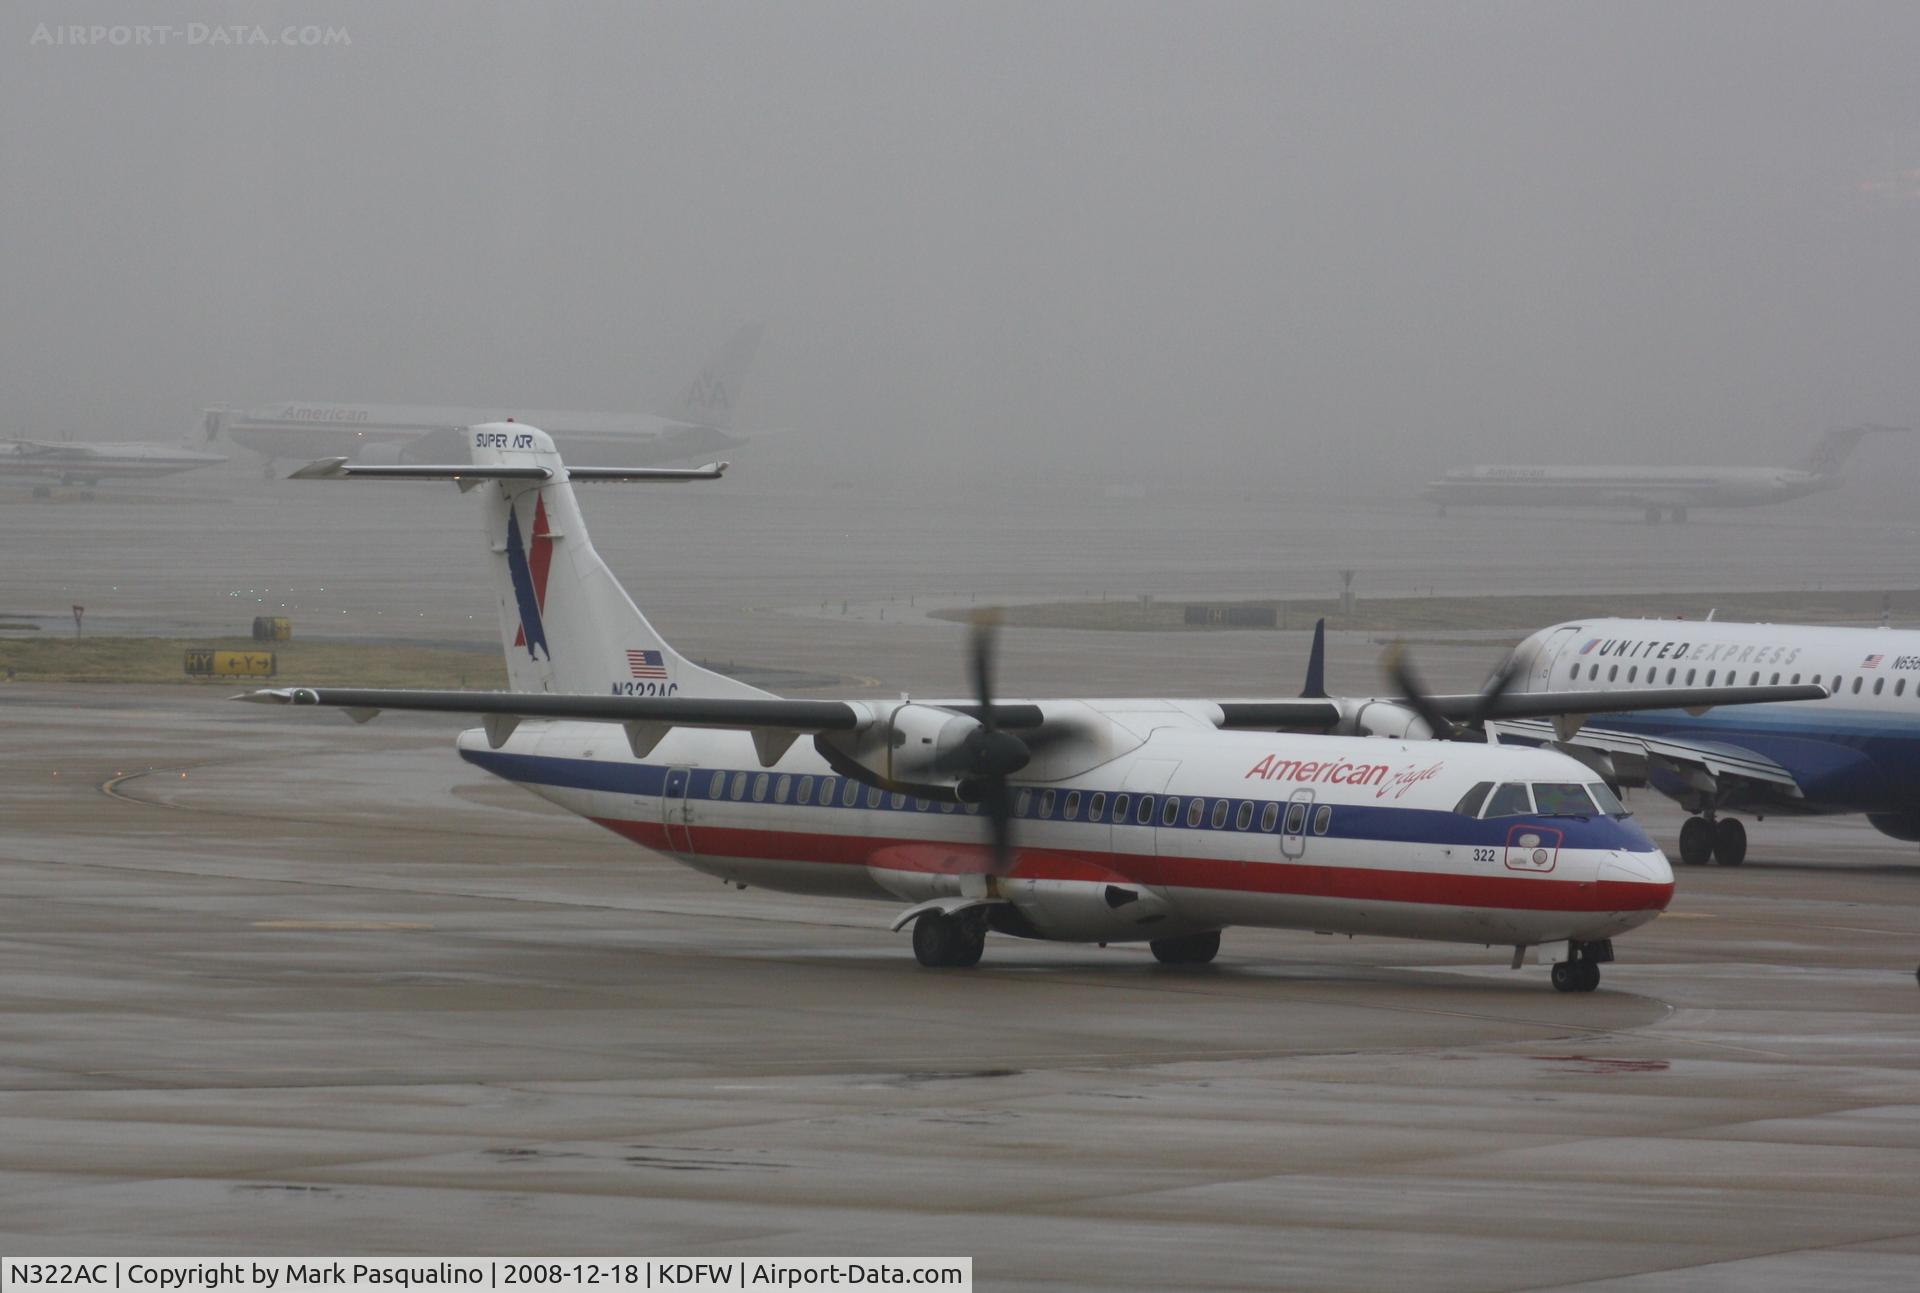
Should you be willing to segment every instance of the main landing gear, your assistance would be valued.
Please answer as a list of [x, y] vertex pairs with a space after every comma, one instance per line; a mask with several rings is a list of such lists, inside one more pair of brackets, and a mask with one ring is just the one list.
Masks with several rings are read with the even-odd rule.
[[913, 927], [912, 942], [915, 955], [920, 965], [932, 968], [964, 968], [976, 965], [982, 957], [987, 928], [984, 912], [977, 908], [953, 916], [931, 910], [918, 917]]
[[1600, 963], [1613, 959], [1611, 940], [1600, 940], [1595, 942], [1569, 944], [1571, 959], [1554, 963], [1551, 972], [1551, 982], [1556, 991], [1567, 993], [1576, 992], [1593, 992], [1598, 986], [1601, 978]]
[[1737, 819], [1698, 815], [1688, 818], [1682, 827], [1679, 840], [1680, 860], [1687, 865], [1706, 865], [1712, 860], [1729, 867], [1743, 864], [1747, 851], [1747, 835], [1743, 824]]
[[1156, 960], [1165, 965], [1194, 965], [1210, 963], [1215, 957], [1220, 945], [1220, 931], [1151, 940], [1149, 945]]

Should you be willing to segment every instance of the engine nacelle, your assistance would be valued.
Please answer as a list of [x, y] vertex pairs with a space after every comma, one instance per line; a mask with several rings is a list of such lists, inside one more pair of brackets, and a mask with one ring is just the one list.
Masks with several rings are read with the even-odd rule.
[[975, 718], [939, 707], [907, 702], [886, 706], [869, 703], [864, 705], [874, 720], [858, 731], [820, 734], [816, 742], [858, 765], [882, 784], [953, 788], [973, 773], [967, 749], [968, 740], [983, 729]]
[[361, 444], [352, 455], [352, 461], [358, 464], [374, 466], [391, 466], [400, 465], [407, 460], [403, 454], [403, 447], [400, 443], [387, 441]]
[[1363, 702], [1342, 717], [1338, 730], [1340, 734], [1384, 737], [1400, 739], [1429, 739], [1433, 734], [1426, 722], [1411, 708], [1391, 701], [1369, 700]]

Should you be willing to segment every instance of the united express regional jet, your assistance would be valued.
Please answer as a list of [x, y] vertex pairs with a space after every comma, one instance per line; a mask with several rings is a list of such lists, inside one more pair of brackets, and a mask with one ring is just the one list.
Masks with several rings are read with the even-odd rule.
[[1569, 719], [1495, 722], [1496, 739], [1558, 744], [1618, 785], [1649, 784], [1695, 814], [1682, 827], [1678, 852], [1686, 864], [1740, 865], [1747, 853], [1747, 830], [1730, 811], [1790, 815], [1864, 814], [1877, 831], [1900, 841], [1920, 841], [1920, 631], [1890, 629], [1667, 620], [1601, 619], [1549, 626], [1523, 641], [1514, 654], [1523, 690], [1534, 693], [1610, 691], [1624, 698], [1672, 686], [1718, 688], [1810, 683], [1826, 689], [1826, 699], [1726, 708], [1700, 714], [1654, 701], [1588, 726]]
[[[544, 432], [516, 423], [469, 428], [471, 465], [358, 465], [334, 458], [295, 473], [307, 479], [448, 479], [480, 495], [511, 690], [502, 693], [281, 687], [244, 699], [342, 708], [361, 722], [386, 709], [477, 714], [483, 723], [457, 739], [463, 759], [640, 844], [735, 885], [891, 902], [923, 966], [973, 966], [989, 934], [1079, 942], [1144, 942], [1166, 964], [1210, 962], [1225, 927], [1243, 925], [1510, 946], [1513, 966], [1544, 958], [1560, 991], [1592, 991], [1617, 936], [1653, 920], [1674, 892], [1668, 861], [1593, 770], [1556, 751], [1423, 739], [1384, 740], [1278, 732], [1339, 719], [1330, 700], [994, 699], [991, 631], [975, 626], [971, 699], [787, 700], [690, 663], [654, 631], [590, 543], [572, 483], [712, 480], [724, 465], [688, 470], [566, 467]], [[1480, 696], [1409, 698], [1435, 720], [1595, 713], [1624, 703], [1610, 691], [1515, 697], [1501, 681]], [[1804, 687], [1662, 692], [1674, 704], [1823, 695]]]

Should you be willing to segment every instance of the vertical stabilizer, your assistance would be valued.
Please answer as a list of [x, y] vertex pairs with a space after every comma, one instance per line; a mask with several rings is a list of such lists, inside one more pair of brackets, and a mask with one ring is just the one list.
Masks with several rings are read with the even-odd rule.
[[729, 429], [744, 380], [764, 332], [764, 326], [758, 322], [742, 325], [707, 363], [667, 413], [673, 419], [721, 429]]
[[1907, 433], [1907, 428], [1872, 425], [1858, 425], [1827, 430], [1804, 461], [1803, 469], [1815, 477], [1830, 479], [1837, 477], [1846, 460], [1862, 439], [1870, 434], [1887, 433]]
[[473, 487], [483, 497], [491, 570], [511, 688], [516, 691], [575, 694], [752, 698], [769, 694], [688, 662], [660, 637], [592, 546], [565, 466], [547, 434], [522, 424], [496, 423], [469, 429], [475, 466], [543, 469], [547, 478], [491, 480]]

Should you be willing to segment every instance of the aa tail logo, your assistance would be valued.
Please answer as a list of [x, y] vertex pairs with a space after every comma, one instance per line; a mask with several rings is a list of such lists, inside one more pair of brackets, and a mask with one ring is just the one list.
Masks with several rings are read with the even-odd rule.
[[523, 544], [516, 508], [510, 507], [506, 544], [506, 553], [521, 623], [514, 645], [526, 647], [531, 659], [539, 659], [542, 653], [551, 662], [551, 652], [544, 633], [543, 612], [553, 548], [543, 501], [536, 496], [531, 552]]

